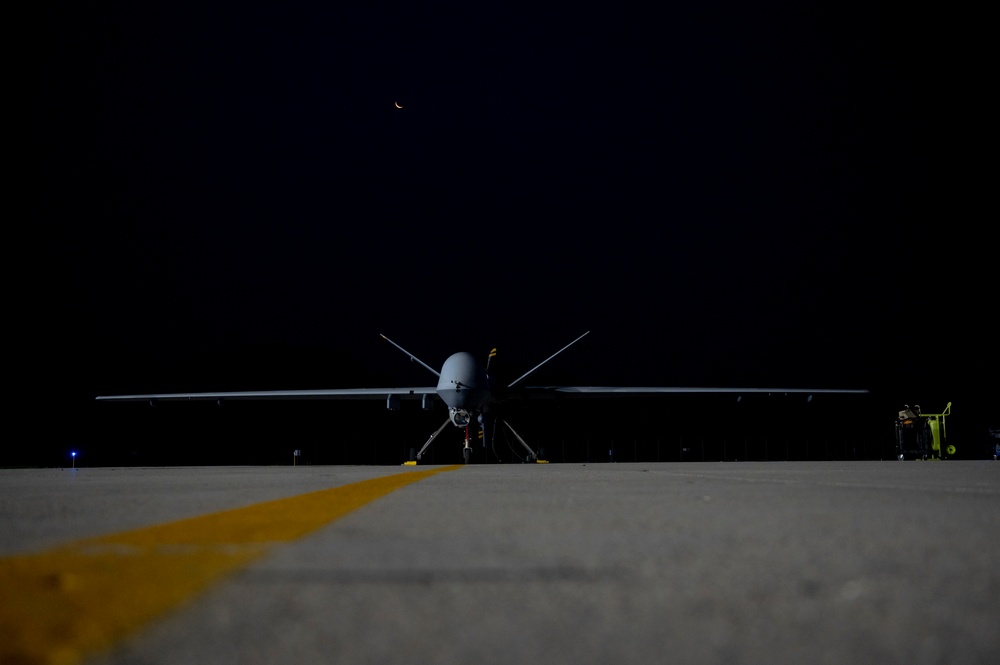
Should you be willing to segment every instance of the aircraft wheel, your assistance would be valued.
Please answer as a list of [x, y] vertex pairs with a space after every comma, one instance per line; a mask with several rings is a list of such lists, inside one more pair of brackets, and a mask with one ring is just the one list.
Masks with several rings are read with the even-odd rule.
[[467, 464], [470, 462], [471, 456], [471, 448], [467, 447], [463, 449], [463, 455], [464, 463]]

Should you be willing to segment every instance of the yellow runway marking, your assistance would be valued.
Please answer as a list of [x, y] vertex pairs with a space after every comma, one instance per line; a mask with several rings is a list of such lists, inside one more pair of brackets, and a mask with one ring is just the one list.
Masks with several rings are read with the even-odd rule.
[[462, 468], [458, 465], [420, 471], [411, 471], [235, 509], [116, 534], [81, 540], [38, 554], [0, 558], [0, 664], [73, 665], [89, 653], [112, 646], [116, 641], [197, 594], [211, 583], [264, 555], [272, 545], [297, 539], [397, 489], [441, 472]]

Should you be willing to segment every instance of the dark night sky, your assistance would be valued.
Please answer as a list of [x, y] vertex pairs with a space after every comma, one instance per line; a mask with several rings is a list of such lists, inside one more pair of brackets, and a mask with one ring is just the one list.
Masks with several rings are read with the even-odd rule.
[[871, 3], [804, 8], [798, 3], [702, 3], [645, 14], [624, 8], [522, 11], [498, 6], [444, 12], [208, 3], [195, 10], [145, 3], [52, 10], [38, 20], [28, 73], [31, 214], [41, 258], [33, 270], [29, 333], [45, 386], [64, 386], [75, 405], [107, 392], [358, 386], [422, 382], [431, 378], [377, 336], [382, 332], [434, 366], [461, 349], [483, 354], [496, 345], [513, 372], [525, 371], [586, 329], [594, 333], [537, 380], [556, 383], [683, 385], [785, 385], [874, 388], [901, 402], [971, 396], [990, 374], [987, 319], [997, 280], [986, 275], [984, 241], [965, 235], [966, 198], [954, 185], [959, 166], [947, 152], [962, 133], [943, 119], [955, 100], [949, 62], [940, 54], [938, 16]]

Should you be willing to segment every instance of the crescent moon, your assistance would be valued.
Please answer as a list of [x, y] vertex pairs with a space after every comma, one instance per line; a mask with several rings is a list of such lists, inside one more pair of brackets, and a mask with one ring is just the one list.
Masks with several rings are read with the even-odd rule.
[[397, 101], [398, 102], [394, 102], [396, 108], [401, 109], [404, 107]]

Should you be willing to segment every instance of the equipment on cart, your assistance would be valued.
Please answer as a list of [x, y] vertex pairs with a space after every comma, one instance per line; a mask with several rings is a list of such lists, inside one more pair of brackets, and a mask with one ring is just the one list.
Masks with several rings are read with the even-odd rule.
[[947, 443], [946, 436], [945, 418], [950, 414], [951, 402], [949, 402], [942, 413], [932, 414], [922, 414], [919, 405], [915, 405], [912, 409], [907, 405], [900, 411], [896, 422], [897, 444], [897, 452], [899, 460], [912, 459], [926, 460], [931, 459], [946, 459], [956, 455], [956, 447]]

